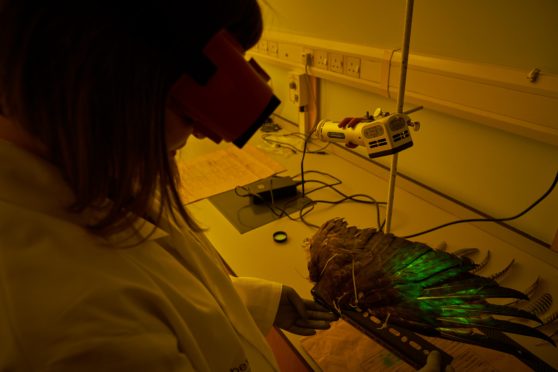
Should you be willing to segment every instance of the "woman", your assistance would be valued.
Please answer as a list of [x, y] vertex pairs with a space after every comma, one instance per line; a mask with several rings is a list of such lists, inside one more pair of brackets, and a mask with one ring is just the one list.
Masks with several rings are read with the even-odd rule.
[[182, 205], [177, 190], [178, 176], [174, 170], [174, 152], [185, 144], [189, 135], [219, 135], [219, 128], [204, 132], [205, 124], [188, 115], [188, 100], [176, 101], [177, 88], [182, 98], [192, 92], [178, 84], [185, 77], [201, 80], [191, 72], [200, 68], [205, 57], [199, 52], [219, 34], [244, 51], [256, 43], [262, 31], [261, 16], [256, 0], [215, 0], [196, 3], [175, 0], [126, 3], [99, 0], [34, 2], [25, 0], [0, 0], [0, 241], [0, 371], [70, 370], [113, 371], [137, 370], [256, 371], [278, 370], [264, 336], [274, 325], [303, 336], [328, 327], [334, 316], [308, 300], [302, 300], [291, 287], [251, 278], [230, 278], [215, 252]]
[[254, 0], [220, 1], [193, 5], [186, 1], [120, 3], [99, 1], [61, 2], [1, 1], [0, 20], [3, 30], [0, 39], [0, 244], [0, 301], [2, 312], [0, 319], [0, 370], [189, 370], [206, 371], [229, 370], [273, 370], [278, 369], [264, 337], [273, 324], [299, 334], [311, 334], [315, 328], [326, 328], [333, 316], [299, 297], [291, 288], [250, 278], [229, 279], [218, 258], [183, 207], [177, 192], [172, 155], [195, 130], [194, 125], [169, 108], [169, 91], [184, 73], [183, 64], [219, 30], [224, 30], [246, 49], [255, 44], [261, 32], [261, 14]]

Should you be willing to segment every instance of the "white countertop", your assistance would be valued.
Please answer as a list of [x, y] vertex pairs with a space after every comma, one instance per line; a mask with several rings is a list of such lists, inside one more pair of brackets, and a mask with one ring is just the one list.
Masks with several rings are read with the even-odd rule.
[[[308, 279], [307, 266], [308, 255], [303, 248], [303, 241], [316, 231], [300, 222], [290, 220], [285, 217], [242, 234], [238, 232], [210, 201], [206, 199], [189, 205], [189, 209], [201, 225], [207, 229], [206, 234], [227, 263], [237, 275], [259, 277], [284, 283], [294, 288], [304, 297], [309, 297], [312, 284]], [[509, 231], [494, 226], [495, 234], [488, 233], [485, 225], [465, 223], [451, 226], [412, 239], [436, 247], [442, 242], [447, 243], [447, 250], [452, 251], [466, 247], [480, 248], [480, 254], [471, 258], [481, 260], [489, 249], [492, 258], [481, 274], [488, 275], [502, 270], [514, 258], [514, 267], [500, 284], [524, 291], [538, 276], [543, 280], [544, 290], [558, 300], [558, 254]], [[462, 213], [454, 214], [449, 211], [462, 209], [436, 196], [430, 197], [417, 186], [405, 181], [397, 182], [391, 232], [400, 237], [451, 221], [463, 218]], [[362, 166], [362, 161], [347, 160], [344, 149], [332, 146], [327, 150], [335, 153], [325, 155], [307, 154], [305, 160], [305, 170], [317, 170], [329, 173], [341, 179], [344, 183], [337, 188], [348, 194], [365, 193], [380, 201], [386, 201], [388, 186], [387, 182], [381, 175], [386, 171], [373, 169], [373, 164]], [[373, 206], [348, 202], [337, 205], [318, 205], [305, 219], [317, 226], [334, 217], [343, 217], [352, 225], [360, 227], [376, 227], [376, 213]], [[541, 345], [541, 340], [516, 336], [512, 337], [558, 370], [558, 350], [550, 345]], [[191, 140], [181, 156], [184, 160], [222, 147], [206, 140]], [[301, 155], [286, 155], [271, 151], [267, 155], [283, 164], [288, 170], [281, 175], [294, 175], [299, 173]], [[313, 199], [338, 199], [339, 195], [327, 190], [323, 190], [309, 196]], [[311, 364], [315, 365], [300, 347], [299, 341], [300, 337], [285, 333], [291, 342]], [[288, 234], [288, 241], [282, 244], [274, 242], [272, 235], [280, 229]], [[251, 143], [266, 151], [257, 134]], [[558, 310], [558, 305], [553, 304], [551, 312]], [[310, 174], [307, 178], [318, 178]], [[386, 208], [381, 208], [382, 216]]]

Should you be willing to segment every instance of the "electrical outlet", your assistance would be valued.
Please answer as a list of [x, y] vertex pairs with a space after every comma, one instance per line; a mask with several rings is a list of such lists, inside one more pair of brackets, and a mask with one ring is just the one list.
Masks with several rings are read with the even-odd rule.
[[343, 56], [340, 54], [330, 53], [328, 56], [328, 69], [331, 71], [339, 73], [343, 73], [344, 72], [343, 63]]
[[313, 63], [313, 67], [327, 70], [328, 68], [328, 54], [326, 51], [322, 50], [315, 50], [314, 54]]
[[268, 41], [266, 40], [261, 40], [258, 44], [258, 49], [263, 53], [267, 53], [268, 51]]
[[271, 55], [277, 56], [278, 54], [278, 43], [274, 41], [268, 41], [268, 54]]
[[344, 72], [346, 75], [355, 77], [359, 78], [360, 76], [360, 69], [361, 63], [360, 58], [348, 56], [345, 56], [344, 61]]

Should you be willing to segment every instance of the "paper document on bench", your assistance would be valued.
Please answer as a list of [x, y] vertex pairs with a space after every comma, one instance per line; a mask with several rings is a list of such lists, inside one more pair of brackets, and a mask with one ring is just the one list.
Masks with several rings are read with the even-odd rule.
[[178, 167], [181, 177], [181, 187], [179, 191], [182, 198], [186, 204], [233, 189], [237, 186], [242, 186], [270, 176], [286, 170], [282, 165], [252, 145], [247, 144], [243, 149], [239, 149], [232, 145], [224, 149], [206, 154], [187, 161], [178, 161]]
[[[321, 368], [324, 372], [347, 371], [360, 371], [364, 372], [371, 371], [408, 372], [416, 371], [414, 369], [375, 341], [358, 330], [344, 320], [339, 320], [331, 325], [331, 329], [324, 331], [318, 331], [316, 335], [302, 338], [301, 345]], [[472, 345], [431, 337], [423, 337], [454, 357], [452, 365], [455, 371], [495, 372], [500, 371], [518, 371], [525, 372], [532, 370], [512, 355]]]

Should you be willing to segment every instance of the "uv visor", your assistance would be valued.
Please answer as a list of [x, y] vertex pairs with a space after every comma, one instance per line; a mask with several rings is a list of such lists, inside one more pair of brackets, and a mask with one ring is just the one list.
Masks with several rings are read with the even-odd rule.
[[217, 33], [205, 46], [202, 52], [207, 62], [213, 64], [209, 70], [214, 72], [206, 79], [198, 79], [190, 74], [184, 74], [174, 85], [171, 90], [169, 103], [170, 107], [177, 115], [191, 118], [197, 131], [217, 143], [223, 140], [234, 143], [237, 147], [242, 147], [278, 106], [280, 102], [274, 95], [268, 83], [269, 77], [265, 72], [254, 60], [246, 61], [241, 47], [228, 32], [223, 30]]

